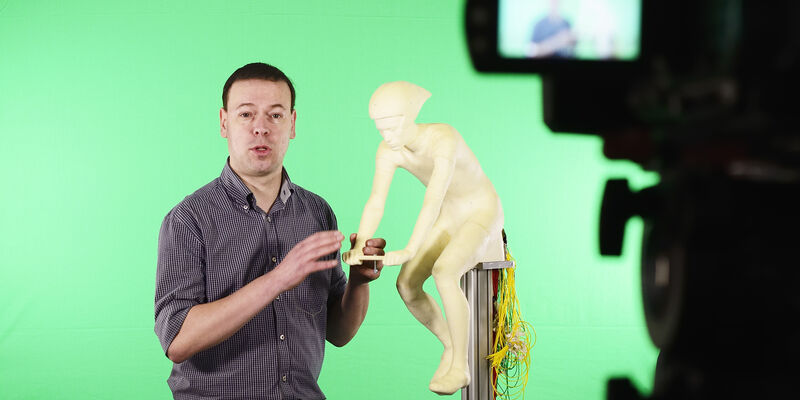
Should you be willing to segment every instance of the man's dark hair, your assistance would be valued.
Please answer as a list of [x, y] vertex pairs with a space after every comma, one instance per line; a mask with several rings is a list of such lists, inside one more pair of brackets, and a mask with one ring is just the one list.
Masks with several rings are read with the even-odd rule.
[[282, 81], [287, 83], [291, 94], [291, 110], [294, 110], [295, 102], [295, 91], [292, 83], [288, 77], [279, 69], [271, 65], [264, 63], [250, 63], [236, 70], [228, 79], [224, 85], [222, 95], [223, 108], [227, 111], [227, 103], [229, 91], [234, 82], [241, 80], [258, 79], [276, 82]]

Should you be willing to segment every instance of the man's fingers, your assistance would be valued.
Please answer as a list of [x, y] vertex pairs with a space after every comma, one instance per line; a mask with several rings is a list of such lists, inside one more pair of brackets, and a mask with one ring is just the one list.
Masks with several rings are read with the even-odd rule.
[[296, 247], [302, 246], [304, 248], [312, 248], [320, 246], [324, 246], [328, 244], [335, 243], [340, 245], [344, 237], [341, 232], [335, 231], [322, 231], [311, 235], [299, 243]]
[[366, 246], [370, 247], [374, 247], [382, 249], [386, 247], [386, 241], [382, 238], [372, 238], [366, 241]]
[[310, 264], [312, 272], [314, 272], [332, 268], [338, 265], [338, 260], [324, 260], [320, 261], [316, 261]]
[[310, 261], [318, 259], [321, 257], [329, 255], [337, 251], [341, 248], [341, 242], [328, 243], [330, 242], [325, 242], [318, 245], [309, 248], [304, 251], [302, 255], [306, 259]]
[[364, 254], [375, 255], [384, 255], [384, 248], [386, 244], [385, 240], [381, 238], [372, 238], [366, 241], [366, 245], [363, 250]]
[[351, 250], [355, 245], [356, 239], [357, 238], [357, 234], [355, 233], [351, 233], [350, 237], [349, 237], [351, 246]]
[[306, 260], [311, 261], [338, 251], [341, 247], [341, 241], [345, 238], [339, 231], [322, 231], [314, 234], [305, 239], [293, 248], [291, 252], [296, 252], [296, 255]]
[[300, 243], [307, 242], [312, 242], [320, 240], [325, 240], [340, 241], [344, 239], [344, 237], [342, 233], [338, 231], [319, 231], [309, 236]]
[[380, 248], [370, 247], [364, 247], [363, 250], [363, 254], [366, 255], [382, 255], [384, 254], [384, 250]]

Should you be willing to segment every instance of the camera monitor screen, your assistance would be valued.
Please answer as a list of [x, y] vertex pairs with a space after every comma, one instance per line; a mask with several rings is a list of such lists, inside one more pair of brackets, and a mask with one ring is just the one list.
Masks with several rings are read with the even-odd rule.
[[565, 59], [595, 61], [635, 61], [640, 55], [641, 0], [500, 0], [498, 6], [498, 50], [500, 58], [523, 59]]

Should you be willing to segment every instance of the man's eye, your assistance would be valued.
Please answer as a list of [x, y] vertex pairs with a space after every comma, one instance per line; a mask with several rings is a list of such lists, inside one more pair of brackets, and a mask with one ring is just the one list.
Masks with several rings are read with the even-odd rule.
[[248, 118], [252, 116], [252, 113], [248, 112], [244, 112], [240, 113], [240, 116], [246, 118]]
[[275, 119], [280, 119], [284, 116], [282, 114], [276, 113], [271, 116]]

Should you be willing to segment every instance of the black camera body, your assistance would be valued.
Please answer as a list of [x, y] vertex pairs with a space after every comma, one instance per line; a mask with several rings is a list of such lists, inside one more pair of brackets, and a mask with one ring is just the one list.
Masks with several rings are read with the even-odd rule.
[[[467, 41], [473, 64], [477, 71], [540, 74], [543, 82], [543, 113], [546, 125], [555, 132], [601, 135], [606, 158], [631, 160], [661, 176], [659, 184], [634, 193], [623, 178], [608, 180], [602, 204], [599, 234], [602, 255], [621, 255], [625, 222], [636, 214], [645, 220], [642, 254], [642, 290], [646, 321], [653, 342], [660, 350], [652, 399], [772, 398], [800, 392], [789, 383], [800, 373], [800, 365], [793, 362], [800, 354], [800, 333], [793, 322], [800, 314], [800, 263], [795, 258], [800, 248], [800, 33], [800, 2], [785, 0], [639, 0], [637, 55], [624, 59], [588, 59], [558, 56], [510, 56], [502, 52], [503, 13], [503, 0], [468, 0], [465, 15]], [[643, 399], [627, 380], [611, 380], [608, 389], [608, 399]], [[572, 45], [581, 38], [572, 35]]]

